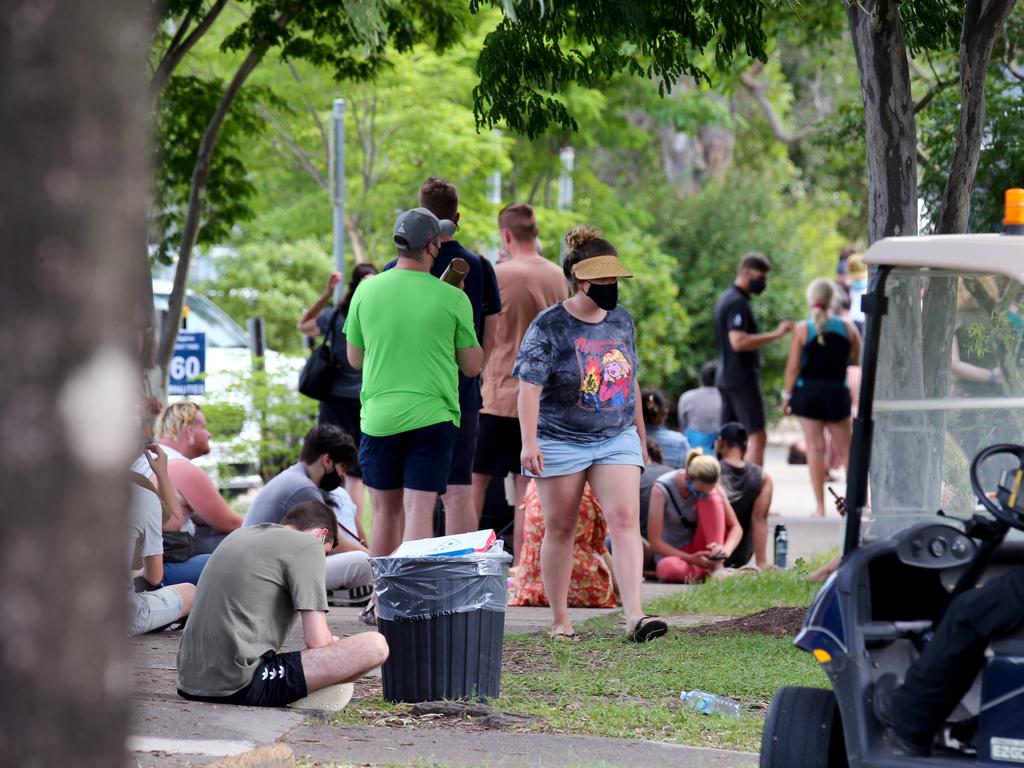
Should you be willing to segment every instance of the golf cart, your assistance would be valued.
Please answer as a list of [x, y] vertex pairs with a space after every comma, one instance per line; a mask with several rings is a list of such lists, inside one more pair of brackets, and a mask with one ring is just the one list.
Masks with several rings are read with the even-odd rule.
[[[873, 244], [864, 259], [874, 269], [862, 304], [866, 315], [860, 391], [848, 472], [846, 530], [842, 563], [817, 594], [795, 644], [818, 659], [833, 689], [781, 688], [769, 710], [762, 741], [761, 768], [835, 768], [839, 766], [1003, 766], [1024, 763], [1024, 629], [991, 642], [984, 669], [936, 738], [930, 757], [907, 756], [898, 749], [872, 711], [872, 688], [883, 675], [894, 674], [901, 682], [954, 597], [981, 586], [1010, 569], [1024, 567], [1024, 325], [1018, 302], [1024, 307], [1024, 215], [1016, 221], [1008, 215], [1005, 234], [887, 238]], [[1013, 190], [1013, 199], [1024, 201], [1024, 191]]]

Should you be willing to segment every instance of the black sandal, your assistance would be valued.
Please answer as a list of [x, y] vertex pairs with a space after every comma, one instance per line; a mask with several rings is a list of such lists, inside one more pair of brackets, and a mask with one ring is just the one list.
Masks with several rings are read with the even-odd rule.
[[643, 615], [637, 622], [631, 631], [627, 635], [627, 639], [632, 642], [640, 643], [649, 641], [667, 634], [668, 626], [666, 622], [658, 617], [647, 615]]

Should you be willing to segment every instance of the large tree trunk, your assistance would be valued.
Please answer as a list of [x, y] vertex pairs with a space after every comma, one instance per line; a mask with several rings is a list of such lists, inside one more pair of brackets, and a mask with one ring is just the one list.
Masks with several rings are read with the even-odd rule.
[[141, 326], [138, 287], [144, 262], [147, 140], [145, 75], [148, 44], [146, 4], [131, 0], [97, 0], [87, 3], [0, 2], [0, 170], [0, 246], [5, 272], [0, 284], [0, 355], [5, 369], [0, 381], [0, 497], [5, 512], [0, 547], [0, 758], [5, 766], [123, 766], [131, 679], [125, 640], [127, 465], [138, 442], [133, 428], [138, 370], [133, 359], [133, 330]]
[[[864, 105], [868, 166], [868, 244], [885, 237], [917, 234], [916, 125], [907, 53], [897, 0], [844, 0], [859, 72]], [[941, 451], [928, 451], [930, 436], [945, 433], [942, 415], [900, 413], [878, 417], [871, 458], [871, 492], [878, 529], [886, 536], [890, 507], [935, 506], [939, 498], [942, 459]], [[920, 277], [890, 282], [888, 311], [879, 355], [875, 396], [880, 399], [924, 396], [925, 362], [922, 353], [924, 332], [919, 304], [922, 285]], [[896, 338], [903, 340], [903, 348], [892, 342]]]
[[864, 103], [868, 164], [869, 199], [868, 204], [868, 244], [882, 237], [916, 235], [917, 225], [916, 127], [907, 54], [897, 0], [844, 0], [857, 61]]
[[970, 195], [976, 173], [985, 118], [985, 80], [995, 41], [1016, 4], [1016, 0], [971, 0], [965, 7], [960, 47], [960, 117], [956, 145], [937, 225], [937, 234], [966, 233], [970, 210]]

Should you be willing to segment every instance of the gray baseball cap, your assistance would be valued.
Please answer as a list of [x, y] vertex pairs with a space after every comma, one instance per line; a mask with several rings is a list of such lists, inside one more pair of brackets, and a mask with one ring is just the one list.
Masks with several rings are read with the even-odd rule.
[[397, 218], [394, 229], [394, 243], [399, 251], [419, 251], [440, 235], [451, 236], [456, 230], [455, 224], [448, 220], [439, 220], [429, 209], [419, 207], [401, 213]]

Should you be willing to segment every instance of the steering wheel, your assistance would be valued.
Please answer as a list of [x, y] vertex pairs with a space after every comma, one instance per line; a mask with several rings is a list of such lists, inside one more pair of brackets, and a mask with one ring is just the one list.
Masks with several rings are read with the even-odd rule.
[[[983, 462], [995, 455], [1006, 454], [1014, 456], [1018, 462], [1017, 471], [1024, 471], [1024, 446], [1006, 443], [992, 445], [979, 452], [972, 462], [970, 469], [970, 479], [972, 488], [976, 496], [984, 508], [996, 518], [1013, 528], [1024, 531], [1024, 515], [999, 503], [988, 496], [979, 479], [979, 468]], [[1020, 494], [1024, 497], [1024, 486]]]

